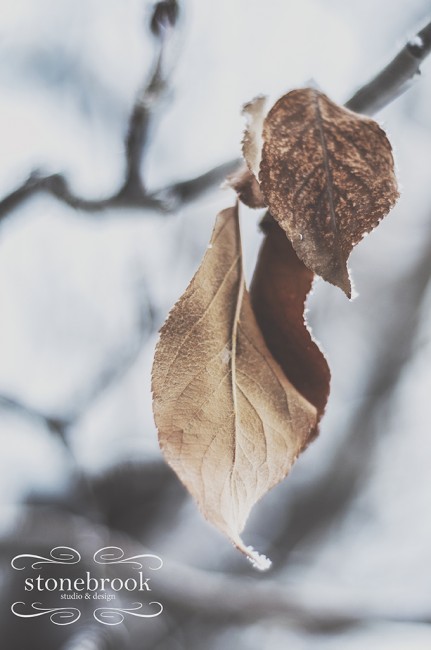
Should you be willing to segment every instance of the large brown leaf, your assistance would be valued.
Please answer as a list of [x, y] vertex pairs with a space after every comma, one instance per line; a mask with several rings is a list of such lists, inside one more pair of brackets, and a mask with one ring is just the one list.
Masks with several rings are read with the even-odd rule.
[[262, 190], [271, 213], [286, 233], [300, 259], [312, 270], [343, 290], [350, 298], [351, 288], [347, 266], [347, 260], [352, 249], [389, 211], [398, 197], [391, 146], [383, 130], [372, 119], [354, 113], [334, 103], [317, 90], [307, 88], [289, 92], [274, 105], [265, 119], [263, 130], [263, 145], [259, 176]]
[[265, 234], [254, 273], [250, 291], [253, 309], [267, 346], [291, 382], [306, 399], [316, 407], [319, 420], [323, 414], [329, 394], [330, 372], [326, 359], [313, 339], [305, 321], [304, 310], [306, 298], [311, 289], [314, 275], [299, 259], [284, 232], [268, 213], [261, 224]]
[[267, 568], [269, 562], [243, 543], [240, 536], [252, 506], [271, 488], [286, 476], [316, 424], [316, 409], [291, 384], [267, 348], [253, 313], [243, 277], [241, 247], [237, 208], [229, 208], [218, 215], [210, 244], [199, 269], [185, 292], [172, 310], [161, 332], [153, 368], [153, 408], [161, 447], [167, 460], [196, 500], [204, 516], [224, 533], [260, 568]]

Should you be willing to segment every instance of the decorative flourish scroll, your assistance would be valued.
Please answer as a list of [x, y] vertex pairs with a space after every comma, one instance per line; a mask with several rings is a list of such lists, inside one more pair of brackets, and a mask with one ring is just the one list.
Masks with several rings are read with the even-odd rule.
[[105, 607], [96, 609], [93, 613], [94, 618], [99, 622], [105, 625], [120, 625], [124, 620], [126, 614], [141, 618], [150, 618], [159, 616], [163, 612], [163, 607], [161, 603], [153, 601], [149, 603], [150, 606], [155, 605], [158, 607], [157, 611], [148, 614], [136, 613], [138, 610], [142, 609], [143, 604], [138, 602], [132, 604], [133, 606], [129, 608], [111, 608]]
[[16, 616], [24, 618], [32, 618], [47, 615], [49, 615], [51, 622], [57, 625], [69, 625], [75, 623], [81, 616], [81, 611], [74, 607], [43, 608], [41, 602], [35, 602], [31, 604], [31, 608], [36, 611], [32, 613], [21, 613], [16, 610], [17, 606], [23, 605], [25, 608], [26, 604], [22, 601], [17, 601], [11, 606], [11, 610]]
[[143, 563], [138, 560], [147, 558], [156, 560], [158, 566], [149, 566], [148, 568], [152, 570], [159, 570], [163, 565], [163, 561], [159, 556], [152, 554], [142, 554], [133, 556], [126, 558], [123, 549], [113, 546], [111, 547], [105, 547], [98, 550], [93, 557], [95, 563], [100, 564], [127, 564], [135, 566], [138, 569], [143, 569]]
[[81, 559], [80, 553], [71, 547], [59, 546], [54, 548], [50, 552], [50, 557], [46, 557], [32, 554], [21, 554], [14, 557], [11, 561], [11, 566], [17, 570], [24, 570], [27, 566], [17, 566], [16, 563], [18, 560], [27, 558], [37, 560], [31, 564], [31, 568], [35, 569], [39, 568], [44, 564], [55, 564], [70, 565], [79, 563]]

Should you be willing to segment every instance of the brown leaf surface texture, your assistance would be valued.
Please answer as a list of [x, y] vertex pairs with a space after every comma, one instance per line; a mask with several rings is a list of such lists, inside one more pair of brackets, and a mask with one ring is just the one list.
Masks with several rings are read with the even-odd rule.
[[291, 384], [268, 350], [254, 316], [243, 276], [241, 246], [237, 208], [229, 208], [218, 215], [211, 241], [200, 267], [183, 295], [174, 307], [161, 331], [153, 368], [153, 407], [161, 448], [168, 462], [196, 500], [204, 516], [222, 532], [262, 570], [268, 567], [268, 560], [244, 545], [240, 536], [252, 507], [266, 492], [286, 476], [316, 424], [316, 409]]
[[347, 260], [352, 249], [366, 234], [372, 230], [394, 205], [398, 194], [391, 146], [383, 130], [372, 119], [354, 113], [334, 103], [319, 91], [307, 88], [292, 91], [279, 99], [266, 116], [263, 129], [263, 145], [259, 179], [270, 212], [285, 231], [297, 254], [306, 266], [333, 284], [339, 286], [350, 298], [351, 288], [347, 265]]
[[[330, 380], [330, 371], [325, 357], [312, 337], [305, 320], [304, 311], [306, 298], [311, 289], [314, 275], [299, 259], [284, 232], [273, 219], [268, 213], [261, 224], [265, 234], [254, 273], [250, 291], [253, 309], [268, 348], [290, 381], [301, 394], [316, 407], [319, 421], [323, 414], [329, 394]], [[318, 433], [316, 428], [307, 444]]]

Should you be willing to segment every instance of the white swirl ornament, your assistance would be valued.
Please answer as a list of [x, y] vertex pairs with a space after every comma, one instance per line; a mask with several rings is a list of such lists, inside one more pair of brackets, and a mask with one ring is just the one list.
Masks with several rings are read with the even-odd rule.
[[31, 618], [48, 615], [52, 623], [56, 625], [69, 625], [75, 623], [81, 616], [81, 612], [79, 609], [72, 607], [48, 608], [44, 608], [40, 602], [35, 602], [30, 605], [36, 613], [23, 613], [16, 610], [17, 606], [23, 605], [25, 608], [26, 604], [22, 601], [16, 601], [11, 607], [12, 614], [22, 618]]
[[17, 566], [17, 561], [24, 559], [37, 560], [31, 564], [31, 568], [35, 569], [39, 568], [44, 564], [55, 564], [70, 565], [79, 563], [81, 559], [81, 555], [77, 550], [70, 547], [62, 546], [54, 547], [50, 552], [50, 557], [46, 557], [32, 554], [21, 554], [14, 557], [11, 561], [11, 566], [16, 570], [24, 570], [27, 566]]
[[161, 603], [153, 601], [149, 603], [150, 606], [155, 605], [157, 606], [157, 611], [147, 614], [137, 613], [138, 610], [142, 609], [143, 605], [142, 603], [132, 603], [133, 606], [129, 608], [111, 608], [105, 607], [96, 609], [93, 613], [94, 618], [99, 622], [105, 625], [110, 625], [112, 626], [121, 624], [124, 620], [126, 615], [142, 618], [151, 618], [159, 616], [163, 612], [163, 607]]
[[110, 547], [105, 547], [100, 549], [94, 554], [93, 559], [95, 563], [107, 565], [116, 564], [124, 564], [133, 565], [138, 569], [143, 569], [144, 565], [141, 559], [148, 559], [155, 560], [155, 566], [149, 566], [149, 570], [159, 570], [163, 565], [163, 561], [159, 556], [152, 554], [142, 554], [133, 556], [126, 558], [123, 550], [119, 547], [112, 546]]

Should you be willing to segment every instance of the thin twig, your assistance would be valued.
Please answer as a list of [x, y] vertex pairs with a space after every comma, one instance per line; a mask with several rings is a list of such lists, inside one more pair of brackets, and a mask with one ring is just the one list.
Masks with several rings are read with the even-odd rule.
[[[172, 0], [155, 4], [150, 30], [158, 37], [158, 52], [150, 79], [138, 96], [130, 115], [125, 145], [126, 177], [120, 189], [110, 196], [93, 200], [79, 196], [71, 190], [65, 177], [61, 174], [43, 175], [34, 171], [23, 184], [0, 201], [0, 221], [4, 220], [15, 208], [37, 193], [45, 191], [71, 207], [90, 214], [99, 215], [110, 208], [138, 209], [165, 214], [171, 214], [184, 204], [198, 198], [207, 191], [221, 182], [240, 165], [240, 160], [232, 160], [206, 172], [195, 178], [179, 182], [151, 192], [146, 191], [141, 175], [142, 160], [147, 147], [151, 119], [155, 114], [167, 86], [168, 76], [163, 70], [163, 59], [169, 33], [176, 23], [179, 5]], [[392, 101], [407, 89], [409, 80], [419, 73], [421, 64], [431, 50], [431, 22], [417, 34], [375, 78], [360, 89], [345, 105], [352, 110], [367, 114], [373, 114]]]
[[178, 20], [179, 9], [176, 0], [164, 0], [155, 4], [150, 22], [150, 28], [156, 42], [156, 52], [152, 71], [148, 80], [138, 94], [129, 117], [124, 149], [125, 153], [125, 179], [120, 188], [111, 195], [98, 199], [88, 199], [78, 195], [71, 189], [66, 178], [60, 173], [44, 175], [37, 171], [32, 172], [24, 183], [0, 201], [0, 221], [4, 220], [13, 210], [38, 193], [48, 193], [67, 205], [82, 212], [99, 217], [110, 209], [136, 209], [168, 215], [183, 205], [198, 198], [207, 191], [223, 181], [226, 177], [236, 169], [240, 162], [236, 159], [218, 166], [194, 178], [168, 185], [150, 192], [146, 188], [142, 176], [142, 163], [149, 144], [149, 136], [154, 125], [154, 118], [160, 114], [161, 103], [166, 93], [173, 65], [169, 66], [166, 61], [168, 47]]
[[[168, 3], [159, 2], [155, 5], [150, 26], [152, 32], [156, 39], [158, 49], [149, 82], [145, 84], [142, 90], [138, 95], [130, 115], [125, 144], [126, 166], [126, 173], [124, 185], [118, 193], [118, 197], [124, 196], [130, 199], [134, 197], [139, 201], [147, 197], [141, 175], [143, 158], [147, 148], [152, 121], [168, 86], [170, 72], [164, 62], [166, 48], [176, 21], [172, 21], [172, 9], [178, 11], [178, 5], [176, 0], [172, 0], [169, 7], [164, 6]], [[164, 25], [164, 28], [154, 29], [154, 22], [157, 16], [157, 25]]]
[[421, 65], [424, 60], [431, 52], [431, 21], [411, 39], [396, 56], [374, 79], [358, 90], [346, 104], [348, 109], [365, 114], [372, 115], [390, 103], [406, 90], [408, 89], [413, 78], [419, 74]]
[[[152, 119], [156, 113], [168, 82], [167, 66], [164, 65], [164, 59], [173, 29], [154, 29], [154, 21], [157, 16], [156, 26], [163, 24], [163, 16], [169, 15], [164, 8], [165, 3], [157, 2], [155, 6], [151, 23], [151, 29], [156, 42], [156, 53], [154, 65], [148, 82], [144, 84], [143, 89], [139, 92], [130, 114], [125, 142], [125, 179], [120, 189], [110, 196], [94, 200], [84, 198], [79, 196], [70, 189], [67, 179], [61, 174], [44, 175], [34, 171], [25, 182], [0, 202], [0, 220], [4, 219], [11, 211], [36, 193], [45, 192], [50, 194], [71, 207], [87, 212], [100, 212], [109, 208], [123, 207], [144, 208], [166, 212], [165, 203], [155, 196], [146, 193], [140, 174], [142, 161], [146, 147]], [[171, 12], [173, 6], [177, 7], [176, 0], [170, 0]]]
[[228, 175], [234, 172], [242, 163], [241, 159], [233, 159], [214, 168], [194, 178], [176, 183], [154, 193], [154, 197], [165, 197], [170, 205], [174, 206], [178, 206], [189, 203], [196, 200], [203, 194], [217, 185], [222, 183]]
[[42, 192], [48, 193], [67, 205], [80, 211], [99, 218], [111, 208], [136, 209], [152, 212], [157, 212], [162, 215], [170, 215], [184, 205], [200, 197], [213, 187], [222, 183], [226, 176], [235, 171], [241, 162], [239, 159], [233, 159], [191, 179], [168, 185], [151, 193], [141, 194], [124, 191], [124, 187], [118, 192], [111, 196], [106, 198], [94, 200], [82, 198], [71, 191], [65, 178], [59, 174], [42, 176], [34, 172], [25, 183], [3, 199], [0, 203], [0, 222], [6, 219], [14, 209], [36, 194]]

